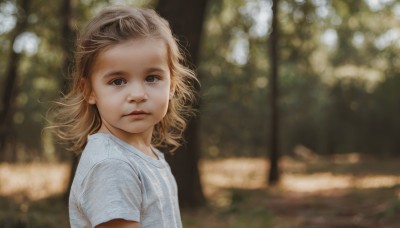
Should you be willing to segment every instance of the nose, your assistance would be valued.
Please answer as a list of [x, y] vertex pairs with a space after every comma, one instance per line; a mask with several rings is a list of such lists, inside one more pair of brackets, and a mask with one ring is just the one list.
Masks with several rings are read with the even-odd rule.
[[147, 99], [147, 93], [146, 95], [145, 85], [144, 85], [141, 83], [133, 83], [131, 87], [130, 85], [127, 89], [128, 89], [127, 101], [130, 102], [141, 102]]

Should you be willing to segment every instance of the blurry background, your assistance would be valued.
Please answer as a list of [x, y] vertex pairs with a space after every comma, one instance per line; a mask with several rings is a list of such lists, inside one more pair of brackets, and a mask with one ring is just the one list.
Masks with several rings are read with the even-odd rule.
[[[200, 111], [186, 148], [196, 141], [196, 156], [190, 164], [199, 165], [200, 183], [184, 187], [189, 181], [182, 181], [180, 189], [197, 189], [198, 200], [183, 207], [184, 227], [307, 227], [312, 226], [395, 227], [400, 225], [395, 218], [400, 216], [400, 139], [400, 0], [280, 0], [277, 12], [279, 68], [277, 101], [279, 112], [277, 151], [270, 151], [271, 137], [271, 42], [272, 0], [264, 0], [153, 1], [69, 0], [0, 0], [0, 223], [0, 227], [68, 227], [66, 204], [62, 196], [68, 187], [71, 156], [55, 143], [52, 136], [44, 130], [47, 110], [66, 88], [68, 72], [72, 71], [71, 58], [75, 33], [90, 18], [104, 6], [115, 3], [123, 3], [154, 8], [170, 21], [171, 26], [192, 57], [202, 85]], [[277, 185], [268, 185], [269, 155], [278, 151], [280, 177]], [[196, 16], [199, 30], [186, 18]], [[194, 171], [185, 178], [196, 179], [199, 175]], [[193, 6], [200, 2], [205, 6], [204, 11]], [[192, 191], [188, 190], [182, 201], [191, 197]], [[172, 159], [172, 167], [182, 167]], [[186, 34], [199, 34], [194, 39]]]

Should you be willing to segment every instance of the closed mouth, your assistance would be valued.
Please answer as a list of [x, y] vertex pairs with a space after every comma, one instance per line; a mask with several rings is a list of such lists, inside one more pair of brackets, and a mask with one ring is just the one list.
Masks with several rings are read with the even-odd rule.
[[139, 111], [134, 111], [126, 115], [126, 116], [137, 115], [146, 115], [150, 114], [144, 111], [138, 110]]

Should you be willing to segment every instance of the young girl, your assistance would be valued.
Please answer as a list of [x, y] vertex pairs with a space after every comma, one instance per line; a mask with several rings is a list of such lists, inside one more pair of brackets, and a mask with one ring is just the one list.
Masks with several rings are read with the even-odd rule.
[[76, 152], [83, 151], [70, 192], [69, 209], [71, 227], [182, 227], [178, 203], [176, 183], [162, 153], [154, 147], [167, 146], [173, 150], [177, 148], [188, 118], [191, 114], [190, 104], [195, 98], [192, 82], [196, 81], [194, 73], [182, 65], [183, 58], [167, 22], [152, 10], [133, 8], [122, 6], [113, 6], [104, 10], [89, 22], [77, 41], [76, 70], [71, 91], [60, 101], [55, 113], [55, 125], [57, 136], [68, 142], [73, 142], [69, 149]]

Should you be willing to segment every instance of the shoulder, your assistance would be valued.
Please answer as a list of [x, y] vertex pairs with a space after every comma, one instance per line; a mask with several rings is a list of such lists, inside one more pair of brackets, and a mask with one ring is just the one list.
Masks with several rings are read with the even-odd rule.
[[80, 213], [89, 219], [91, 224], [99, 224], [117, 218], [122, 218], [129, 221], [139, 221], [140, 217], [140, 211], [142, 186], [142, 182], [136, 162], [133, 163], [128, 152], [119, 146], [109, 137], [105, 135], [95, 135], [90, 137], [86, 146], [81, 156], [71, 189], [70, 196], [70, 213], [75, 214]]
[[83, 177], [81, 182], [83, 191], [90, 189], [93, 187], [110, 188], [124, 187], [128, 183], [135, 183], [140, 185], [140, 179], [138, 171], [136, 167], [132, 164], [120, 159], [116, 159], [111, 157], [111, 158], [104, 159], [91, 166], [87, 173]]
[[129, 153], [116, 143], [112, 136], [105, 134], [95, 134], [90, 136], [89, 137], [88, 142], [81, 156], [80, 162], [79, 166], [88, 166], [92, 167], [100, 163], [104, 163], [117, 164], [121, 162], [124, 163], [130, 163], [127, 157]]
[[71, 194], [75, 194], [78, 196], [85, 192], [94, 188], [104, 188], [108, 187], [112, 188], [125, 185], [127, 183], [136, 183], [140, 186], [140, 177], [138, 169], [134, 163], [130, 163], [124, 159], [112, 157], [106, 157], [102, 159], [94, 158], [93, 160], [85, 159], [80, 161], [75, 175], [73, 184], [71, 190]]
[[129, 221], [140, 221], [140, 215], [142, 199], [142, 182], [135, 167], [125, 161], [111, 157], [102, 160], [93, 165], [89, 171], [77, 181], [71, 190], [70, 201], [70, 211], [80, 211], [90, 222], [94, 226], [115, 219], [120, 218]]
[[133, 174], [138, 174], [137, 165], [132, 160], [127, 158], [128, 154], [121, 148], [109, 137], [103, 134], [98, 134], [90, 136], [88, 142], [82, 154], [75, 174], [73, 188], [72, 190], [79, 189], [80, 186], [89, 180], [91, 182], [96, 179], [99, 180], [105, 180], [103, 179], [118, 177], [116, 174], [120, 174], [119, 179], [120, 179]]

